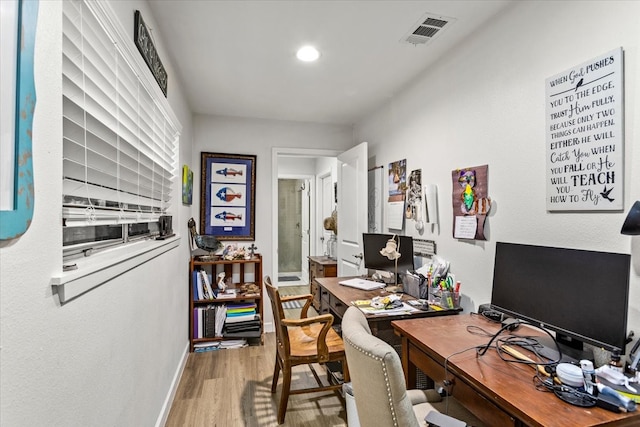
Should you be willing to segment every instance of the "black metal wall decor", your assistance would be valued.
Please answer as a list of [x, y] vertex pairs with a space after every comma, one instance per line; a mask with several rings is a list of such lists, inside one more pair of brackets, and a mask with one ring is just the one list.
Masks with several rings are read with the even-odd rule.
[[148, 29], [141, 15], [140, 11], [136, 10], [134, 17], [134, 42], [151, 71], [159, 86], [166, 97], [167, 95], [167, 85], [168, 77], [165, 69], [159, 57]]

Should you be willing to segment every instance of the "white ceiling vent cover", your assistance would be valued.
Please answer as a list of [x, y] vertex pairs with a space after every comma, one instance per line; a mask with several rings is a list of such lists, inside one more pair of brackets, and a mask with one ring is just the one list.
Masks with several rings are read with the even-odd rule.
[[428, 13], [421, 18], [401, 40], [401, 42], [408, 43], [415, 45], [422, 45], [426, 44], [439, 35], [457, 19]]

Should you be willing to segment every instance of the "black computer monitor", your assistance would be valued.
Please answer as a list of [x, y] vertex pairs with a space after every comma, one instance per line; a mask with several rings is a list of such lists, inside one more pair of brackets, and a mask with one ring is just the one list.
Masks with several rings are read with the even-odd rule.
[[[586, 357], [579, 351], [585, 342], [611, 351], [619, 351], [624, 355], [627, 335], [627, 321], [629, 290], [630, 255], [624, 254], [498, 242], [496, 247], [491, 307], [510, 316], [527, 321], [555, 332], [563, 354], [575, 359]], [[556, 347], [551, 340], [546, 346]], [[553, 358], [554, 351], [547, 351]]]
[[411, 236], [401, 236], [389, 234], [369, 233], [363, 233], [364, 264], [366, 269], [386, 271], [395, 273], [396, 269], [396, 262], [379, 253], [386, 245], [389, 239], [394, 238], [398, 247], [398, 251], [401, 255], [397, 261], [397, 270], [398, 274], [414, 270], [413, 253], [413, 241]]

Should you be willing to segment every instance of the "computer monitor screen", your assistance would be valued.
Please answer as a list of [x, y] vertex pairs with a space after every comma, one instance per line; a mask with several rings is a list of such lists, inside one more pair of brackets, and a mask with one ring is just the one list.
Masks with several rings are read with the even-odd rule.
[[367, 269], [387, 271], [395, 273], [396, 263], [379, 252], [386, 246], [388, 240], [393, 238], [398, 246], [397, 250], [401, 254], [397, 261], [397, 271], [399, 274], [414, 270], [413, 255], [413, 241], [411, 236], [401, 236], [389, 234], [369, 233], [363, 233], [364, 264]]
[[627, 319], [629, 292], [630, 255], [623, 254], [498, 242], [496, 248], [491, 306], [501, 312], [556, 332], [556, 340], [560, 343], [563, 354], [571, 355], [572, 349], [580, 349], [583, 342], [612, 351], [617, 350], [624, 354], [627, 331]]

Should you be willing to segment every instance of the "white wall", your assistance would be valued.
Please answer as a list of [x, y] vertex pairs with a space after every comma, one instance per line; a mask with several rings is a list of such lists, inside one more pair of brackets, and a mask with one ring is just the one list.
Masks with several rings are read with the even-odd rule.
[[[52, 292], [50, 278], [61, 271], [62, 247], [61, 214], [62, 170], [61, 49], [62, 2], [40, 1], [35, 56], [35, 68], [37, 99], [33, 129], [33, 157], [35, 181], [35, 210], [33, 220], [25, 235], [16, 241], [4, 242], [0, 251], [0, 334], [2, 341], [0, 356], [0, 426], [150, 426], [156, 423], [187, 349], [187, 312], [188, 302], [187, 279], [188, 245], [186, 239], [176, 248], [62, 306]], [[192, 134], [189, 111], [169, 60], [161, 45], [161, 33], [155, 30], [154, 39], [169, 75], [169, 101], [183, 126], [180, 148], [180, 163], [190, 163]], [[148, 24], [156, 28], [144, 1], [112, 2], [129, 36], [133, 41], [133, 11], [139, 8]], [[182, 207], [178, 198], [175, 205], [174, 229], [186, 235], [186, 217], [191, 214], [189, 207]]]
[[[516, 2], [516, 3], [444, 58], [403, 93], [394, 97], [376, 113], [356, 126], [356, 139], [369, 141], [371, 164], [388, 166], [389, 162], [407, 158], [407, 172], [421, 167], [423, 183], [437, 183], [440, 225], [434, 233], [425, 232], [423, 238], [436, 240], [438, 254], [451, 262], [453, 272], [462, 283], [463, 302], [466, 312], [490, 300], [495, 241], [505, 241], [626, 253], [632, 253], [632, 260], [629, 328], [640, 333], [640, 237], [621, 236], [620, 229], [630, 205], [640, 198], [640, 125], [638, 114], [640, 63], [640, 2], [591, 1], [539, 2]], [[624, 50], [625, 75], [625, 212], [581, 213], [546, 212], [545, 183], [546, 170], [545, 139], [545, 78], [621, 46]], [[493, 201], [492, 211], [487, 221], [487, 241], [456, 240], [452, 238], [451, 173], [453, 169], [489, 164], [488, 192]]]
[[279, 177], [290, 178], [293, 176], [310, 175], [314, 175], [315, 165], [315, 159], [311, 158], [287, 157], [282, 157], [278, 159], [278, 170], [277, 172]]

